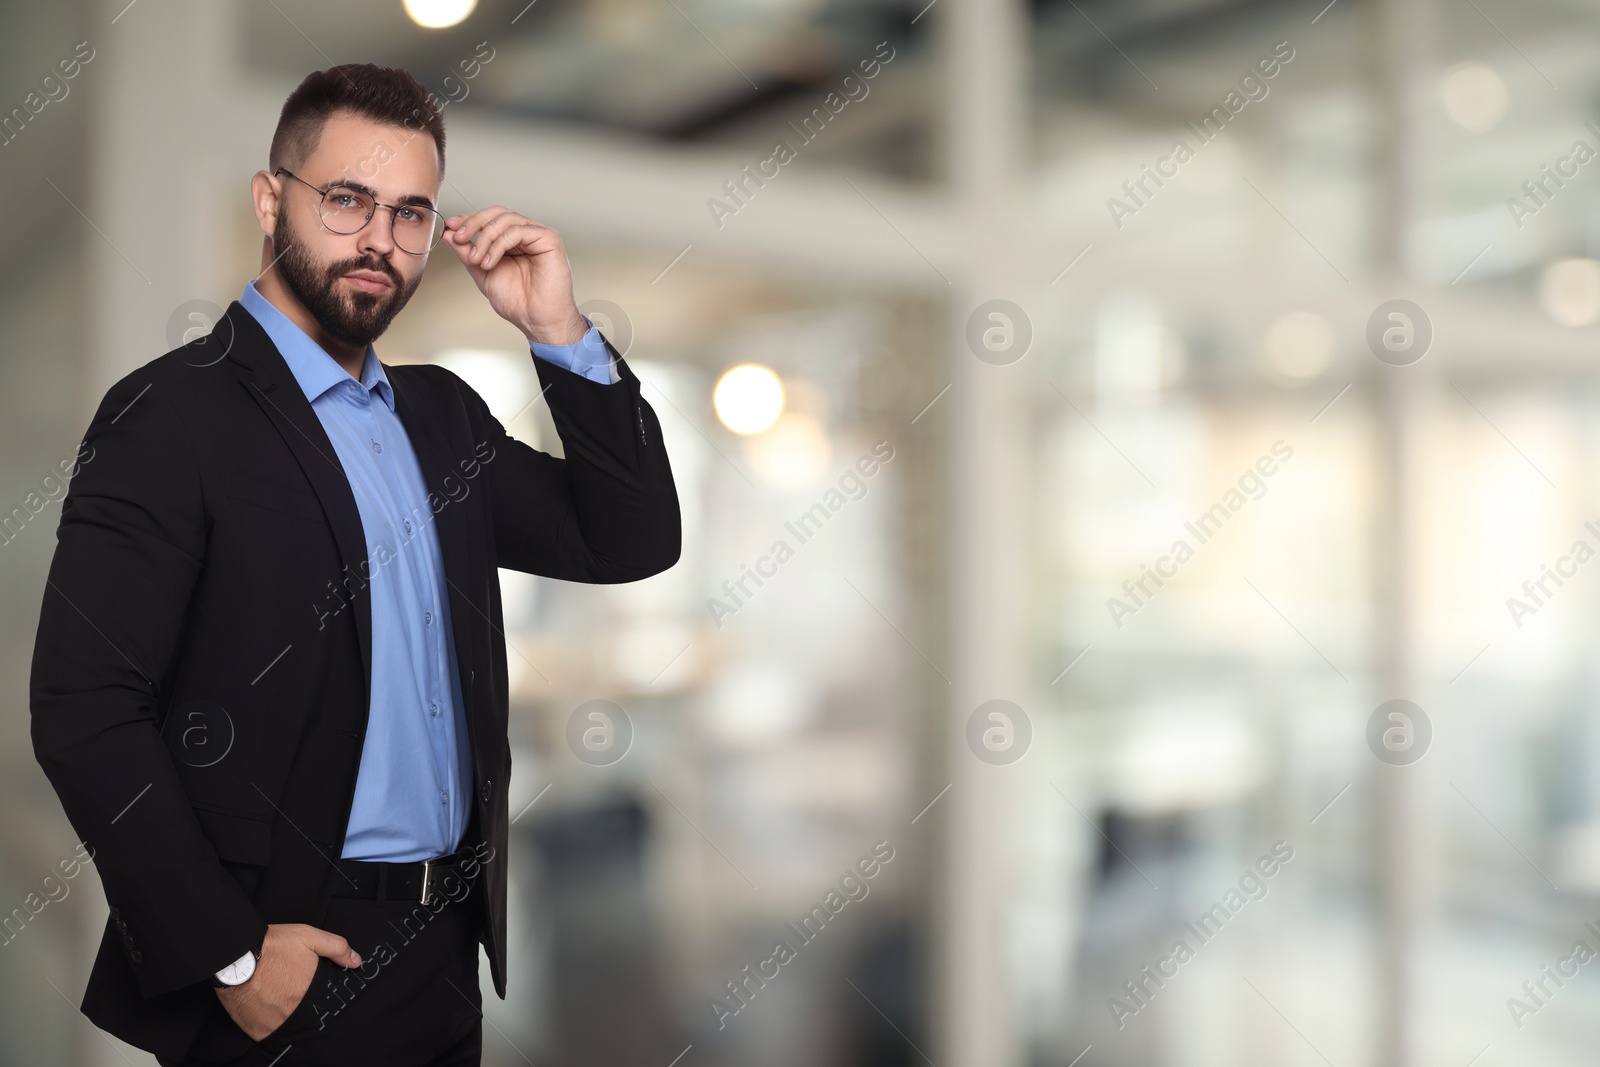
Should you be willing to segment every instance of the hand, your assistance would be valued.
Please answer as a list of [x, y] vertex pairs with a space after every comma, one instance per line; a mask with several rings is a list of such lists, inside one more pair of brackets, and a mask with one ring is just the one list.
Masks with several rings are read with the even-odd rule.
[[575, 306], [570, 266], [558, 232], [498, 205], [470, 214], [445, 218], [443, 236], [497, 313], [519, 328], [530, 341], [551, 344], [572, 344], [579, 341], [589, 328]]
[[217, 995], [231, 1018], [252, 1040], [259, 1041], [281, 1026], [308, 993], [316, 970], [318, 957], [323, 956], [347, 968], [359, 966], [362, 959], [343, 937], [306, 924], [270, 924], [253, 977], [240, 985], [216, 989]]

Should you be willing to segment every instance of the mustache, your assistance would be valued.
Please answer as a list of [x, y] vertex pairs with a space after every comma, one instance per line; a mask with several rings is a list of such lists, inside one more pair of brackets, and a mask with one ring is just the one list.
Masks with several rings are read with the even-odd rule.
[[336, 264], [329, 268], [330, 277], [336, 279], [348, 273], [359, 270], [364, 270], [381, 273], [388, 277], [397, 289], [400, 288], [402, 280], [399, 274], [388, 262], [380, 260], [376, 261], [357, 259]]

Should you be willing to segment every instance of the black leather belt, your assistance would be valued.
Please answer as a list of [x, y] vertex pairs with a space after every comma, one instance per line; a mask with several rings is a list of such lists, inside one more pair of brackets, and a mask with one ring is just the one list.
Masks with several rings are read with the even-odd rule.
[[333, 861], [339, 876], [331, 880], [331, 891], [333, 896], [375, 900], [380, 906], [390, 900], [417, 901], [424, 905], [446, 898], [457, 900], [464, 899], [466, 894], [455, 886], [465, 881], [469, 887], [474, 878], [469, 878], [460, 869], [470, 863], [478, 866], [473, 875], [481, 874], [481, 867], [470, 848], [464, 845], [454, 854], [429, 860], [402, 863], [337, 859]]

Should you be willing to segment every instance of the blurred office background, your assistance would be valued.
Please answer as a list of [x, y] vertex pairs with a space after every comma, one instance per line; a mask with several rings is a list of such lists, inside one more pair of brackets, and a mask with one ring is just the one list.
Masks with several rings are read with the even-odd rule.
[[[1044, 1067], [1580, 1065], [1600, 1042], [1600, 610], [1600, 95], [1600, 2], [1564, 0], [485, 0], [477, 2], [109, 0], [0, 8], [0, 519], [0, 677], [0, 1064], [150, 1064], [150, 1057], [99, 1034], [76, 1010], [106, 911], [93, 869], [45, 882], [78, 845], [27, 741], [27, 669], [61, 495], [53, 476], [111, 381], [202, 331], [261, 265], [248, 192], [285, 96], [306, 72], [349, 60], [405, 65], [447, 102], [446, 214], [502, 203], [563, 231], [581, 305], [626, 353], [662, 421], [684, 505], [685, 555], [673, 571], [630, 587], [589, 588], [503, 573], [514, 690], [510, 997], [487, 995], [486, 1064]], [[388, 362], [439, 361], [463, 374], [523, 441], [560, 451], [524, 345], [444, 252], [377, 351]], [[792, 930], [817, 904], [832, 916], [810, 942]], [[76, 55], [76, 77], [42, 81]]]

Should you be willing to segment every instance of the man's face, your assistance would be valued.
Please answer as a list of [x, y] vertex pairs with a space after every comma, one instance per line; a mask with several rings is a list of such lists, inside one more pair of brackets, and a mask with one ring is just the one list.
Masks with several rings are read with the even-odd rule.
[[[392, 211], [376, 207], [370, 221], [356, 234], [334, 234], [323, 225], [318, 213], [319, 193], [282, 173], [283, 191], [273, 237], [276, 274], [330, 337], [361, 349], [383, 334], [420, 284], [427, 257], [400, 251], [391, 237]], [[424, 131], [380, 125], [343, 112], [328, 119], [316, 151], [299, 167], [290, 167], [305, 182], [322, 190], [334, 183], [352, 183], [373, 191], [378, 202], [389, 205], [415, 193], [436, 202], [439, 183], [436, 150], [432, 138]], [[349, 276], [354, 272], [377, 276], [381, 287]]]

